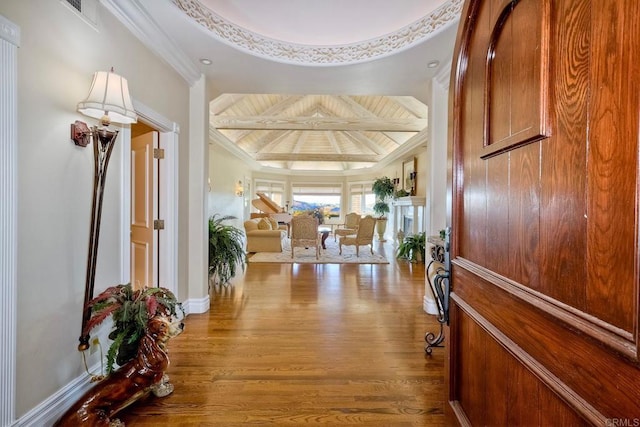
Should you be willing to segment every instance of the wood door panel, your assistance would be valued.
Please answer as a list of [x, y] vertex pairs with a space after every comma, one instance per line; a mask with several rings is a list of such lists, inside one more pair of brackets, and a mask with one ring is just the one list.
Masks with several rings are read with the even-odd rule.
[[135, 290], [153, 286], [154, 257], [155, 233], [153, 224], [154, 216], [154, 186], [153, 182], [154, 166], [153, 150], [157, 143], [157, 132], [151, 132], [132, 139], [131, 146], [131, 217], [130, 232], [131, 282]]
[[[570, 197], [564, 196], [586, 194], [586, 173], [567, 173], [567, 171], [581, 171], [586, 163], [586, 153], [588, 106], [586, 102], [589, 72], [590, 6], [587, 2], [566, 2], [553, 2], [552, 16], [556, 16], [559, 21], [572, 23], [563, 27], [554, 27], [551, 46], [553, 61], [551, 74], [554, 78], [552, 86], [552, 115], [554, 119], [554, 134], [552, 138], [542, 143], [541, 201], [540, 224], [541, 229], [540, 252], [553, 255], [541, 258], [541, 278], [539, 291], [584, 311], [586, 307], [586, 258], [575, 254], [586, 254], [586, 199], [582, 197]], [[566, 286], [566, 282], [572, 282], [574, 286]]]
[[451, 242], [452, 280], [451, 326], [445, 333], [450, 346], [447, 371], [452, 414], [464, 425], [604, 425], [613, 421], [626, 424], [640, 421], [640, 366], [638, 336], [640, 293], [640, 175], [640, 2], [601, 0], [466, 0], [456, 44], [451, 85], [450, 128], [452, 170]]
[[548, 64], [550, 29], [549, 3], [536, 0], [520, 0], [518, 1], [506, 1], [499, 5], [501, 9], [492, 11], [496, 19], [491, 22], [491, 33], [488, 39], [484, 40], [482, 49], [486, 54], [485, 87], [485, 96], [484, 105], [478, 106], [484, 110], [484, 142], [483, 157], [485, 158], [549, 136], [548, 97]]
[[484, 264], [489, 269], [497, 273], [509, 277], [511, 268], [510, 265], [509, 255], [505, 250], [505, 246], [495, 243], [508, 241], [509, 237], [509, 223], [510, 219], [509, 210], [509, 195], [504, 190], [505, 183], [509, 183], [509, 171], [510, 163], [508, 154], [496, 156], [485, 160], [486, 172], [486, 179], [487, 185], [486, 190], [487, 204], [487, 226], [486, 233], [483, 237], [486, 243], [486, 258]]
[[[640, 50], [639, 34], [640, 14], [638, 2], [632, 2], [628, 9], [611, 7], [610, 2], [601, 0], [592, 0], [593, 7], [599, 9], [598, 18], [592, 20], [592, 45], [606, 47], [606, 56], [591, 58], [590, 117], [589, 130], [590, 134], [587, 164], [587, 191], [589, 195], [587, 208], [588, 264], [588, 285], [586, 295], [586, 311], [606, 321], [627, 331], [635, 331], [638, 320], [637, 316], [630, 316], [637, 312], [637, 243], [636, 214], [638, 201], [636, 197], [638, 158], [638, 84], [631, 83], [640, 73], [637, 54], [635, 60], [628, 53]], [[612, 73], [613, 64], [618, 72]]]
[[[473, 359], [477, 369], [464, 371], [458, 379], [459, 386], [464, 392], [460, 394], [459, 407], [471, 425], [506, 426], [526, 425], [531, 426], [542, 426], [551, 425], [574, 426], [588, 425], [587, 421], [580, 417], [571, 406], [539, 380], [533, 372], [517, 360], [510, 351], [492, 337], [481, 324], [476, 322], [474, 316], [458, 306], [455, 319], [462, 334], [457, 336], [466, 338], [455, 342], [462, 359], [456, 361], [464, 366], [465, 359]], [[477, 345], [482, 345], [483, 351], [478, 351]], [[559, 424], [557, 420], [562, 420], [564, 424]], [[545, 420], [553, 420], [546, 424]]]
[[502, 245], [508, 249], [504, 255], [509, 261], [510, 269], [508, 277], [525, 286], [535, 289], [539, 288], [539, 271], [538, 260], [540, 256], [539, 247], [540, 178], [540, 152], [539, 143], [534, 143], [509, 151], [510, 167], [508, 187], [502, 190], [508, 194], [509, 204], [509, 221], [508, 226], [509, 232], [508, 245]]
[[470, 191], [466, 191], [461, 214], [469, 227], [465, 228], [460, 240], [460, 252], [480, 263], [484, 262], [486, 251], [486, 239], [483, 231], [486, 224], [486, 216], [480, 215], [487, 210], [484, 185], [485, 163], [480, 157], [482, 148], [482, 141], [484, 129], [484, 114], [482, 108], [478, 108], [484, 101], [484, 70], [487, 56], [481, 52], [480, 45], [481, 41], [489, 36], [489, 11], [482, 9], [477, 19], [480, 23], [478, 32], [474, 34], [470, 42], [470, 55], [467, 62], [468, 71], [463, 93], [460, 95], [463, 101], [462, 114], [465, 118], [465, 125], [461, 130], [464, 139], [478, 141], [475, 145], [469, 144], [461, 148], [461, 157], [465, 158], [463, 176], [470, 178], [465, 184]]
[[[528, 369], [537, 370], [544, 369], [548, 374], [538, 373], [548, 388], [563, 383], [560, 390], [564, 399], [577, 408], [585, 407], [584, 401], [591, 403], [603, 421], [607, 417], [640, 415], [640, 384], [637, 380], [639, 369], [621, 355], [611, 351], [601, 345], [594, 339], [588, 339], [574, 328], [574, 324], [561, 322], [556, 318], [550, 316], [547, 310], [537, 308], [474, 274], [465, 268], [453, 266], [455, 288], [454, 301], [459, 305], [464, 305], [466, 311], [473, 310], [475, 318], [482, 319], [485, 328], [494, 328], [503, 338], [501, 344], [521, 359], [533, 364]], [[619, 337], [609, 336], [612, 341]]]

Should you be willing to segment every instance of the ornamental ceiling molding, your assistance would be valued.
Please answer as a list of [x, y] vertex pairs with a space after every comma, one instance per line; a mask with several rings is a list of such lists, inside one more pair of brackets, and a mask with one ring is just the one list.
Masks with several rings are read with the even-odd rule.
[[326, 66], [350, 64], [368, 61], [390, 55], [406, 49], [425, 40], [449, 24], [458, 20], [462, 9], [463, 0], [450, 0], [426, 16], [390, 34], [356, 43], [330, 46], [319, 46], [290, 43], [266, 37], [236, 25], [212, 11], [197, 0], [172, 0], [187, 16], [210, 31], [218, 39], [248, 53], [268, 59], [291, 64], [300, 65]]

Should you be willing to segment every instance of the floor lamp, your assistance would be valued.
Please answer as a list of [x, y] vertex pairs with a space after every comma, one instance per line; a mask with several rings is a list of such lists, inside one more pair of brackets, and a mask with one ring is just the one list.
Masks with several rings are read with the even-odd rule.
[[112, 123], [128, 124], [135, 123], [137, 119], [129, 93], [127, 80], [114, 73], [112, 68], [110, 72], [95, 72], [87, 98], [78, 104], [77, 109], [82, 114], [100, 120], [100, 127], [96, 126], [88, 127], [85, 122], [77, 121], [71, 125], [71, 137], [76, 145], [84, 147], [93, 141], [94, 167], [94, 179], [90, 231], [81, 333], [79, 340], [78, 350], [83, 351], [89, 348], [89, 333], [85, 329], [91, 315], [91, 309], [87, 307], [88, 303], [93, 297], [101, 218], [104, 187], [108, 165], [118, 133], [118, 130], [111, 130], [107, 127]]

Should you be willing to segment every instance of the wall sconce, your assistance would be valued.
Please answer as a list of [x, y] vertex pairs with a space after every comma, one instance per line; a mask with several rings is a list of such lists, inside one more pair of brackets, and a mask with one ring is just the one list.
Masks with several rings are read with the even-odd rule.
[[415, 196], [416, 194], [416, 181], [417, 173], [416, 171], [409, 173], [409, 177], [411, 184], [411, 192], [410, 190], [411, 196]]
[[78, 350], [83, 351], [89, 348], [89, 333], [85, 330], [92, 311], [86, 308], [88, 303], [93, 297], [103, 197], [107, 167], [118, 134], [118, 130], [112, 130], [107, 127], [112, 123], [129, 124], [137, 122], [137, 116], [134, 110], [129, 93], [126, 79], [114, 73], [113, 68], [108, 72], [95, 72], [87, 99], [77, 104], [77, 111], [89, 117], [100, 119], [100, 127], [96, 126], [88, 127], [86, 123], [78, 121], [71, 125], [71, 138], [77, 146], [85, 147], [93, 141], [94, 167], [95, 167], [89, 244], [81, 334], [79, 340]]
[[236, 196], [241, 197], [243, 197], [244, 193], [244, 188], [241, 180], [240, 179], [236, 185], [235, 190], [235, 192]]

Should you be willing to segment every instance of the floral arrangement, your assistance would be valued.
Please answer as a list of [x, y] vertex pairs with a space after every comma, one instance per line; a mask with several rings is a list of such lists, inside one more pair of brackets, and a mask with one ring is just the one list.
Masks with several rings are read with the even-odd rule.
[[155, 287], [133, 290], [131, 284], [120, 285], [108, 288], [88, 303], [87, 308], [91, 308], [91, 316], [82, 334], [88, 335], [91, 330], [99, 325], [111, 315], [113, 319], [113, 329], [108, 338], [113, 340], [107, 353], [107, 375], [114, 371], [114, 362], [121, 366], [136, 356], [140, 339], [144, 336], [146, 325], [149, 320], [158, 315], [164, 315], [168, 317], [176, 316], [179, 309], [184, 315], [182, 307], [172, 292], [165, 288]]

